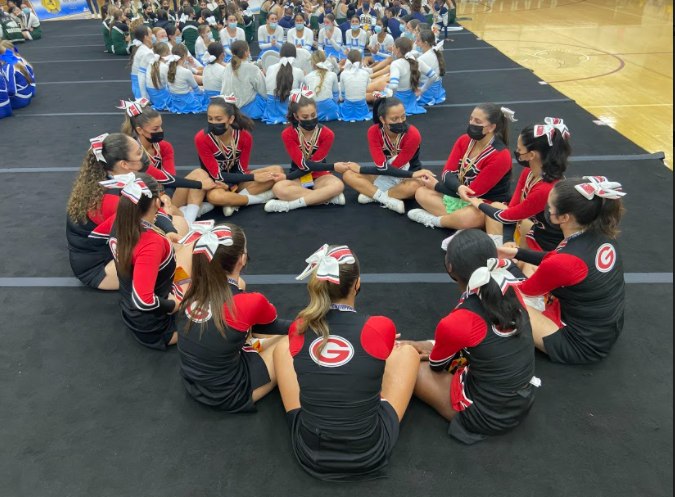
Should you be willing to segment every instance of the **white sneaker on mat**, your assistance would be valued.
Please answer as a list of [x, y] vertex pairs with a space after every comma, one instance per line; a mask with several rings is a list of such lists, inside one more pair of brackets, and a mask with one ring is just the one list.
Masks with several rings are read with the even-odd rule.
[[405, 203], [401, 200], [394, 199], [387, 196], [384, 200], [380, 202], [384, 208], [386, 208], [395, 212], [402, 215], [405, 214]]
[[377, 203], [375, 202], [377, 201], [372, 198], [362, 194], [360, 194], [358, 198], [358, 203], [364, 205], [372, 203]]
[[197, 217], [198, 218], [200, 218], [205, 215], [211, 212], [215, 209], [215, 206], [212, 204], [204, 201], [200, 207]]
[[283, 213], [290, 212], [290, 202], [278, 200], [271, 200], [265, 204], [265, 211], [268, 213]]
[[433, 229], [437, 228], [435, 227], [434, 220], [438, 217], [431, 214], [423, 209], [415, 209], [408, 212], [408, 217], [412, 220], [429, 228]]
[[453, 241], [456, 236], [464, 230], [458, 230], [457, 232], [442, 242], [442, 248], [446, 253], [450, 243]]
[[344, 195], [345, 194], [339, 194], [341, 195], [335, 197], [327, 202], [326, 203], [325, 205], [331, 205], [342, 206], [346, 205], [346, 199]]
[[225, 206], [227, 207], [223, 207], [223, 213], [225, 217], [231, 217], [234, 213], [239, 211], [239, 208], [237, 207]]

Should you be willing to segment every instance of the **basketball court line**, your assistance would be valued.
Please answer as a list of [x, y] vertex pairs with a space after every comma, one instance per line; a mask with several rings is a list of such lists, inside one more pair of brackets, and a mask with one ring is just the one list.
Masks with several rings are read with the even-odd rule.
[[[366, 284], [444, 284], [453, 283], [446, 273], [373, 273], [361, 275], [362, 282]], [[77, 278], [68, 277], [60, 278], [36, 278], [0, 278], [0, 288], [86, 288]], [[305, 281], [296, 281], [296, 275], [284, 274], [280, 275], [244, 275], [248, 285], [307, 285]], [[673, 273], [625, 273], [625, 280], [627, 284], [656, 284], [671, 285], [675, 282]]]

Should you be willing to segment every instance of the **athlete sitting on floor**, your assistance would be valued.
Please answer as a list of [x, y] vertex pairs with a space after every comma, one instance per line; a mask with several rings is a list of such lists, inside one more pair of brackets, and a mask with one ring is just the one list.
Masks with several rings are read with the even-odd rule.
[[549, 225], [545, 212], [550, 192], [558, 181], [562, 180], [567, 169], [571, 148], [568, 140], [570, 132], [561, 119], [547, 118], [545, 124], [526, 127], [519, 137], [515, 155], [519, 164], [525, 168], [520, 178], [514, 195], [509, 206], [499, 203], [488, 204], [478, 197], [469, 197], [476, 192], [468, 191], [463, 199], [484, 213], [486, 217], [486, 230], [499, 248], [504, 243], [516, 248], [516, 230], [520, 228], [519, 238], [521, 247], [539, 251], [552, 251], [563, 241], [563, 234], [559, 227]]
[[474, 444], [492, 436], [505, 434], [520, 425], [532, 406], [539, 381], [535, 377], [535, 357], [531, 323], [525, 305], [513, 285], [524, 277], [514, 262], [497, 259], [497, 249], [486, 234], [478, 230], [468, 230], [457, 235], [449, 245], [445, 263], [450, 277], [458, 283], [463, 296], [455, 310], [438, 325], [434, 341], [410, 342], [420, 353], [424, 362], [420, 366], [415, 395], [431, 406], [450, 422], [450, 434], [465, 444]]
[[[290, 173], [286, 175], [282, 173], [273, 175], [276, 183], [273, 191], [278, 200], [271, 200], [265, 207], [266, 212], [286, 212], [315, 205], [328, 204], [343, 206], [346, 202], [344, 195], [344, 183], [338, 178], [331, 174], [336, 168], [333, 164], [326, 164], [326, 159], [331, 150], [335, 135], [329, 128], [319, 123], [317, 104], [314, 99], [314, 95], [306, 86], [291, 93], [288, 117], [290, 124], [281, 134], [286, 150], [292, 161]], [[346, 166], [339, 164], [336, 169], [341, 173], [346, 172]]]
[[276, 384], [273, 354], [280, 337], [264, 340], [264, 349], [261, 353], [246, 343], [250, 332], [267, 335], [287, 335], [291, 322], [277, 319], [277, 310], [260, 293], [245, 293], [240, 274], [248, 264], [247, 240], [243, 230], [237, 226], [228, 224], [215, 226], [214, 221], [194, 223], [193, 230], [182, 242], [194, 246], [190, 288], [185, 294], [178, 319], [179, 329], [178, 345], [183, 383], [189, 395], [198, 402], [225, 412], [234, 413], [255, 411], [255, 403], [273, 390]]
[[[110, 250], [115, 258], [120, 287], [122, 318], [125, 324], [132, 332], [137, 341], [148, 348], [164, 350], [178, 342], [174, 315], [179, 307], [179, 297], [183, 289], [173, 284], [178, 262], [172, 243], [179, 240], [174, 233], [171, 239], [155, 224], [162, 205], [160, 185], [149, 174], [132, 174], [117, 176], [100, 184], [107, 188], [122, 188], [115, 222], [110, 233]], [[190, 268], [189, 247], [182, 247], [179, 253], [182, 259], [181, 267]]]
[[470, 196], [480, 197], [487, 202], [507, 202], [510, 198], [510, 193], [512, 170], [512, 159], [509, 150], [509, 121], [515, 121], [514, 112], [493, 104], [481, 104], [473, 111], [467, 134], [459, 139], [455, 145], [445, 167], [441, 181], [432, 177], [420, 180], [425, 187], [417, 190], [416, 199], [423, 209], [411, 210], [408, 215], [410, 219], [431, 228], [440, 227], [459, 230], [485, 227], [485, 218], [483, 213], [460, 198], [471, 192]]
[[535, 273], [518, 287], [522, 294], [530, 297], [549, 296], [549, 304], [544, 312], [529, 306], [528, 310], [532, 321], [535, 345], [555, 362], [569, 364], [586, 364], [600, 361], [605, 358], [623, 330], [625, 306], [625, 284], [623, 262], [616, 238], [624, 211], [621, 184], [608, 181], [605, 177], [585, 177], [584, 180], [563, 180], [556, 185], [549, 198], [547, 212], [548, 222], [561, 228], [565, 239], [555, 251], [548, 253], [510, 248], [499, 249], [501, 256], [540, 266]]
[[253, 142], [250, 132], [254, 126], [253, 121], [242, 113], [234, 103], [236, 99], [231, 95], [212, 99], [207, 109], [208, 125], [207, 129], [199, 131], [195, 138], [195, 143], [202, 167], [216, 181], [225, 183], [227, 188], [214, 190], [207, 193], [207, 199], [210, 204], [223, 207], [223, 213], [227, 218], [244, 206], [264, 204], [275, 197], [271, 190], [274, 185], [272, 173], [284, 173], [281, 167], [270, 167], [258, 170], [252, 175], [248, 169]]
[[400, 214], [405, 214], [405, 205], [403, 200], [414, 197], [416, 192], [422, 186], [419, 181], [393, 176], [393, 169], [415, 172], [421, 169], [420, 154], [421, 136], [417, 128], [407, 123], [406, 111], [402, 102], [396, 98], [384, 98], [377, 101], [373, 108], [373, 117], [374, 125], [367, 131], [371, 155], [377, 167], [384, 174], [391, 170], [389, 176], [373, 176], [349, 171], [344, 176], [344, 182], [360, 193], [358, 202], [364, 204], [379, 202], [385, 207]]
[[372, 480], [386, 475], [385, 471], [399, 434], [399, 426], [409, 405], [419, 365], [419, 356], [411, 346], [395, 347], [397, 335], [394, 323], [386, 317], [370, 317], [357, 313], [355, 301], [361, 287], [359, 262], [348, 247], [330, 247], [326, 245], [306, 261], [310, 264], [299, 279], [311, 278], [309, 285], [310, 303], [292, 326], [288, 339], [284, 339], [275, 352], [275, 368], [291, 434], [293, 448], [300, 465], [315, 478], [332, 481]]

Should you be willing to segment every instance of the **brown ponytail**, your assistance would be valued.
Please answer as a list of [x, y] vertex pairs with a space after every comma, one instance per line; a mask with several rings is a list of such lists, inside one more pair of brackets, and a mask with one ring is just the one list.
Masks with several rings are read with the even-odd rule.
[[[418, 91], [421, 78], [421, 73], [419, 69], [419, 64], [417, 60], [409, 59], [404, 59], [409, 63], [411, 72], [410, 78], [411, 90], [414, 92]], [[407, 38], [399, 38], [395, 43], [396, 48], [400, 50], [403, 57], [404, 57], [413, 50], [414, 46], [413, 41]]]
[[[360, 276], [360, 265], [355, 256], [356, 263], [340, 265], [340, 284], [336, 285], [330, 282], [318, 280], [315, 272], [308, 286], [310, 297], [310, 302], [307, 308], [300, 312], [297, 318], [299, 323], [298, 333], [303, 336], [309, 329], [324, 339], [317, 354], [320, 358], [330, 336], [330, 332], [326, 318], [332, 303], [347, 298], [355, 286]], [[333, 245], [330, 250], [337, 248]]]
[[139, 173], [135, 176], [144, 181], [153, 194], [152, 199], [142, 194], [137, 205], [126, 196], [121, 196], [118, 206], [116, 219], [117, 235], [117, 267], [121, 274], [127, 276], [131, 274], [132, 266], [133, 252], [140, 239], [142, 232], [142, 219], [150, 210], [153, 205], [160, 195], [160, 189], [159, 185], [154, 178], [146, 174]]
[[231, 49], [233, 56], [230, 63], [233, 71], [236, 76], [238, 71], [242, 65], [244, 61], [246, 53], [249, 51], [249, 44], [245, 41], [237, 40], [232, 44]]
[[438, 60], [439, 70], [439, 76], [441, 77], [445, 76], [445, 61], [443, 56], [441, 52], [435, 50], [436, 41], [436, 37], [432, 30], [425, 30], [420, 33], [420, 37], [421, 41], [430, 45], [436, 56]]
[[[276, 87], [274, 94], [279, 100], [280, 102], [284, 102], [288, 100], [293, 89], [294, 77], [292, 64], [281, 66], [276, 78]], [[285, 43], [280, 50], [280, 58], [288, 58], [297, 56], [297, 51], [295, 46], [289, 43]]]
[[[137, 26], [133, 31], [133, 35], [134, 41], [137, 40], [143, 44], [143, 39], [145, 39], [149, 34], [151, 32], [149, 27], [144, 25]], [[134, 62], [136, 53], [140, 47], [135, 45], [134, 45], [131, 51], [131, 55], [129, 63], [127, 67], [132, 67]]]
[[311, 63], [316, 69], [320, 76], [319, 84], [316, 88], [315, 93], [317, 95], [322, 91], [328, 71], [325, 69], [320, 69], [317, 65], [327, 61], [326, 53], [321, 50], [317, 50], [312, 54], [311, 59]]
[[[153, 85], [156, 89], [161, 89], [161, 73], [160, 71], [161, 59], [152, 64], [151, 74], [151, 78]], [[166, 57], [171, 53], [169, 46], [164, 43], [156, 43], [153, 48], [153, 52], [161, 57], [161, 58]]]
[[[194, 254], [192, 259], [193, 263], [191, 276], [192, 284], [186, 293], [179, 312], [187, 313], [191, 310], [199, 310], [204, 314], [211, 312], [214, 323], [221, 335], [226, 338], [227, 325], [223, 311], [226, 306], [231, 316], [237, 316], [230, 284], [223, 284], [228, 281], [228, 275], [232, 274], [240, 259], [246, 252], [246, 238], [243, 230], [238, 226], [231, 224], [223, 224], [218, 227], [226, 227], [231, 230], [234, 244], [230, 246], [219, 245], [212, 261], [209, 261], [205, 254]], [[189, 333], [194, 323], [191, 319], [188, 319], [187, 326], [183, 331], [184, 335]], [[201, 333], [203, 333], [206, 324], [204, 321], [201, 325]]]
[[[189, 54], [187, 47], [183, 44], [176, 44], [172, 50], [172, 54], [181, 58], [181, 60]], [[169, 64], [168, 79], [169, 83], [175, 83], [177, 71], [178, 61], [174, 61]]]

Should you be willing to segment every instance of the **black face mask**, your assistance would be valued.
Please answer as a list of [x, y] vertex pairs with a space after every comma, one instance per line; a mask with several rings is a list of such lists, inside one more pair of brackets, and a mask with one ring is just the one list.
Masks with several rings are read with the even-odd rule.
[[397, 134], [402, 134], [408, 131], [409, 127], [407, 122], [401, 122], [403, 123], [399, 123], [391, 124], [389, 125], [389, 129], [392, 133]]
[[146, 172], [149, 168], [151, 164], [149, 157], [145, 154], [144, 154], [141, 159], [140, 161], [142, 165], [142, 168], [140, 172]]
[[484, 131], [485, 127], [476, 125], [470, 125], [468, 128], [467, 133], [470, 138], [475, 141], [482, 141], [485, 137]]
[[552, 217], [551, 210], [550, 212], [550, 208], [547, 204], [544, 211], [544, 216], [546, 221], [550, 226], [554, 227], [558, 227], [561, 226], [557, 223], [553, 222]]
[[319, 118], [314, 118], [316, 119], [306, 120], [300, 120], [299, 122], [299, 126], [308, 131], [312, 131], [315, 130], [319, 123]]
[[151, 143], [155, 144], [164, 141], [165, 136], [165, 132], [157, 132], [155, 133], [150, 133], [150, 137], [146, 139]]
[[522, 155], [524, 154], [519, 153], [517, 149], [514, 151], [514, 155], [519, 165], [520, 165], [525, 168], [530, 168], [530, 161], [526, 161], [522, 160]]
[[210, 133], [216, 136], [221, 136], [227, 133], [229, 129], [228, 124], [224, 123], [209, 123], [208, 126], [209, 133]]

